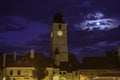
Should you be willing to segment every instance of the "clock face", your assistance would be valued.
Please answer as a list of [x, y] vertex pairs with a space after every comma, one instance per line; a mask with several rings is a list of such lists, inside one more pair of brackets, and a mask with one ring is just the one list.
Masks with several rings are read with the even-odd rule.
[[62, 31], [58, 31], [57, 34], [58, 36], [62, 36], [63, 34], [63, 32]]

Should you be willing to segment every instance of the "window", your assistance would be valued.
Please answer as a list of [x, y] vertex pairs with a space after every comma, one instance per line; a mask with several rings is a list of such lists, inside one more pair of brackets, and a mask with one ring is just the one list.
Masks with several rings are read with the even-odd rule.
[[90, 75], [93, 76], [93, 74], [94, 73], [90, 72]]
[[11, 75], [13, 75], [13, 71], [11, 69], [10, 74]]
[[59, 25], [59, 29], [61, 29], [61, 25]]
[[58, 74], [63, 74], [61, 72]]
[[19, 69], [17, 73], [19, 75], [21, 75], [21, 71]]
[[66, 73], [67, 72], [63, 72], [64, 76]]
[[75, 75], [78, 76], [78, 72], [76, 72]]
[[54, 70], [53, 73], [54, 74], [55, 74]]

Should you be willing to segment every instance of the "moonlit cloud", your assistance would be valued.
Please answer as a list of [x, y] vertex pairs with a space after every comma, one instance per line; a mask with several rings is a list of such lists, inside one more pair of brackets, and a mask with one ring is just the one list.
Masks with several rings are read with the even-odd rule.
[[100, 30], [108, 30], [118, 27], [119, 23], [118, 20], [111, 18], [105, 18], [104, 14], [100, 13], [101, 12], [97, 12], [93, 14], [89, 14], [84, 17], [85, 20], [79, 24], [77, 24], [74, 26], [78, 29], [87, 30], [97, 30], [95, 29]]
[[94, 12], [96, 13], [91, 13], [84, 17], [86, 19], [93, 19], [91, 18], [96, 19], [100, 19], [104, 17], [104, 14], [103, 14], [99, 12]]

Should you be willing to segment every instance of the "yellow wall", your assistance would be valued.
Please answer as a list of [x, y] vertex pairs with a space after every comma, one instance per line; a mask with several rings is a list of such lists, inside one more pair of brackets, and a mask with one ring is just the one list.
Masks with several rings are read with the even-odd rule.
[[[10, 78], [12, 80], [13, 80], [13, 78], [16, 80], [34, 80], [33, 75], [33, 71], [36, 69], [33, 67], [7, 67], [6, 70], [6, 76]], [[13, 71], [13, 75], [10, 75], [10, 71]], [[20, 75], [16, 74], [18, 73], [19, 70], [21, 73]]]

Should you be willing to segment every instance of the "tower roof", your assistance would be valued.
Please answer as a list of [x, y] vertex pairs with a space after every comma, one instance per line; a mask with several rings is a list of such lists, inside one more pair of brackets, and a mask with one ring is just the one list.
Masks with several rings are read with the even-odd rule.
[[63, 19], [63, 15], [60, 13], [56, 13], [54, 16], [53, 21], [56, 23], [64, 23]]

